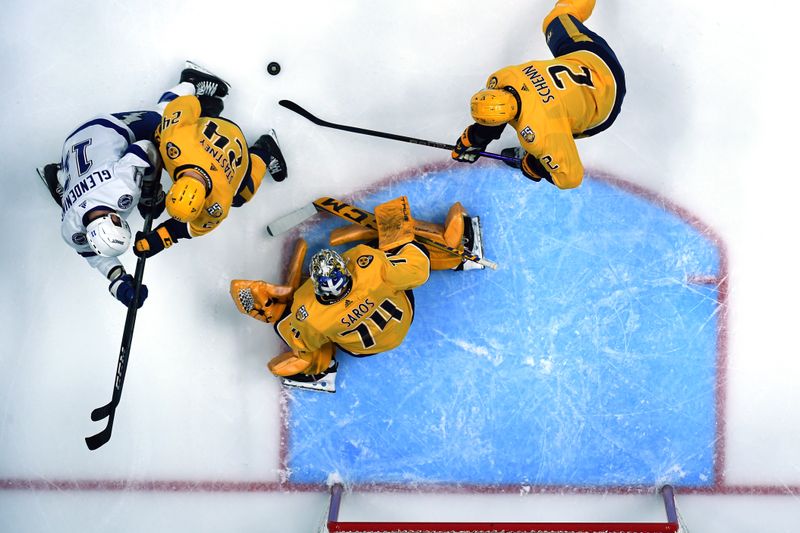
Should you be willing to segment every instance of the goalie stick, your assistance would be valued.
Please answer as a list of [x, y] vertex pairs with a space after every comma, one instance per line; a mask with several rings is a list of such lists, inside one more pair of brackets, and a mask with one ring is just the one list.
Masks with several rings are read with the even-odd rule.
[[[374, 214], [337, 199], [329, 197], [321, 197], [311, 203], [280, 218], [268, 225], [267, 233], [272, 236], [278, 235], [305, 221], [317, 212], [326, 212], [354, 223], [374, 230], [378, 229], [377, 221]], [[494, 270], [498, 268], [497, 263], [478, 256], [465, 250], [461, 251], [420, 235], [415, 235], [415, 240], [423, 245], [450, 253]]]
[[[389, 133], [329, 122], [321, 119], [315, 116], [299, 105], [289, 100], [280, 100], [278, 104], [302, 116], [317, 125], [324, 127], [360, 134], [437, 148], [453, 151], [456, 146], [448, 144]], [[509, 164], [516, 165], [521, 165], [521, 159], [507, 156], [490, 152], [481, 151], [477, 152], [480, 156], [503, 161]]]

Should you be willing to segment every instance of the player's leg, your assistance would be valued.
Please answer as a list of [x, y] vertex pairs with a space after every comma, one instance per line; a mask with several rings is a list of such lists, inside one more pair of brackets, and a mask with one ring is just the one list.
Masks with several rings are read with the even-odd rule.
[[613, 123], [620, 110], [626, 91], [624, 71], [616, 55], [605, 39], [587, 28], [583, 23], [591, 15], [595, 2], [594, 0], [560, 0], [555, 7], [544, 19], [543, 28], [548, 46], [555, 58], [581, 50], [588, 51], [596, 55], [610, 70], [616, 88], [614, 100], [610, 113], [604, 122], [600, 125], [582, 133], [582, 136], [590, 136], [606, 129]]

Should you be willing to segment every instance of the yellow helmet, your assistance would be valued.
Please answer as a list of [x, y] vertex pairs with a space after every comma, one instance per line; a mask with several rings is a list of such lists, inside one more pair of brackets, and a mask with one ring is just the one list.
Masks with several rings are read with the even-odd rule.
[[166, 209], [171, 217], [181, 222], [190, 222], [197, 218], [201, 213], [205, 202], [206, 192], [205, 185], [200, 181], [192, 177], [184, 176], [175, 181], [166, 197]]
[[496, 89], [485, 89], [476, 93], [472, 98], [470, 103], [472, 118], [479, 124], [490, 126], [497, 126], [508, 122], [516, 117], [519, 107], [516, 98], [508, 91]]

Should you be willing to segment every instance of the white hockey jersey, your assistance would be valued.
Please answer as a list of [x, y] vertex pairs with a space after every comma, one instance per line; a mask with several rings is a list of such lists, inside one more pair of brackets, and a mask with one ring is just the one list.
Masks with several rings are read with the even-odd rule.
[[78, 127], [65, 141], [61, 159], [62, 169], [59, 173], [59, 181], [63, 187], [61, 232], [64, 240], [106, 277], [113, 268], [122, 264], [116, 257], [96, 256], [86, 238], [86, 217], [92, 211], [99, 208], [110, 208], [126, 219], [138, 202], [141, 194], [141, 184], [143, 175], [160, 168], [158, 150], [150, 140], [136, 140], [136, 135], [126, 122], [136, 121], [139, 117], [116, 114], [99, 116]]

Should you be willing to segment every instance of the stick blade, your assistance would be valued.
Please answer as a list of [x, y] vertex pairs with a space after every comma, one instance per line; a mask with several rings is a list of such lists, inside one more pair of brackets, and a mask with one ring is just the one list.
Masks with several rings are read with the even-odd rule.
[[99, 448], [108, 442], [110, 439], [112, 431], [112, 425], [113, 424], [109, 423], [104, 430], [94, 435], [85, 438], [86, 445], [91, 452]]
[[282, 234], [300, 224], [317, 213], [317, 210], [313, 203], [312, 204], [308, 204], [271, 222], [267, 227], [267, 234], [270, 236], [276, 236]]

